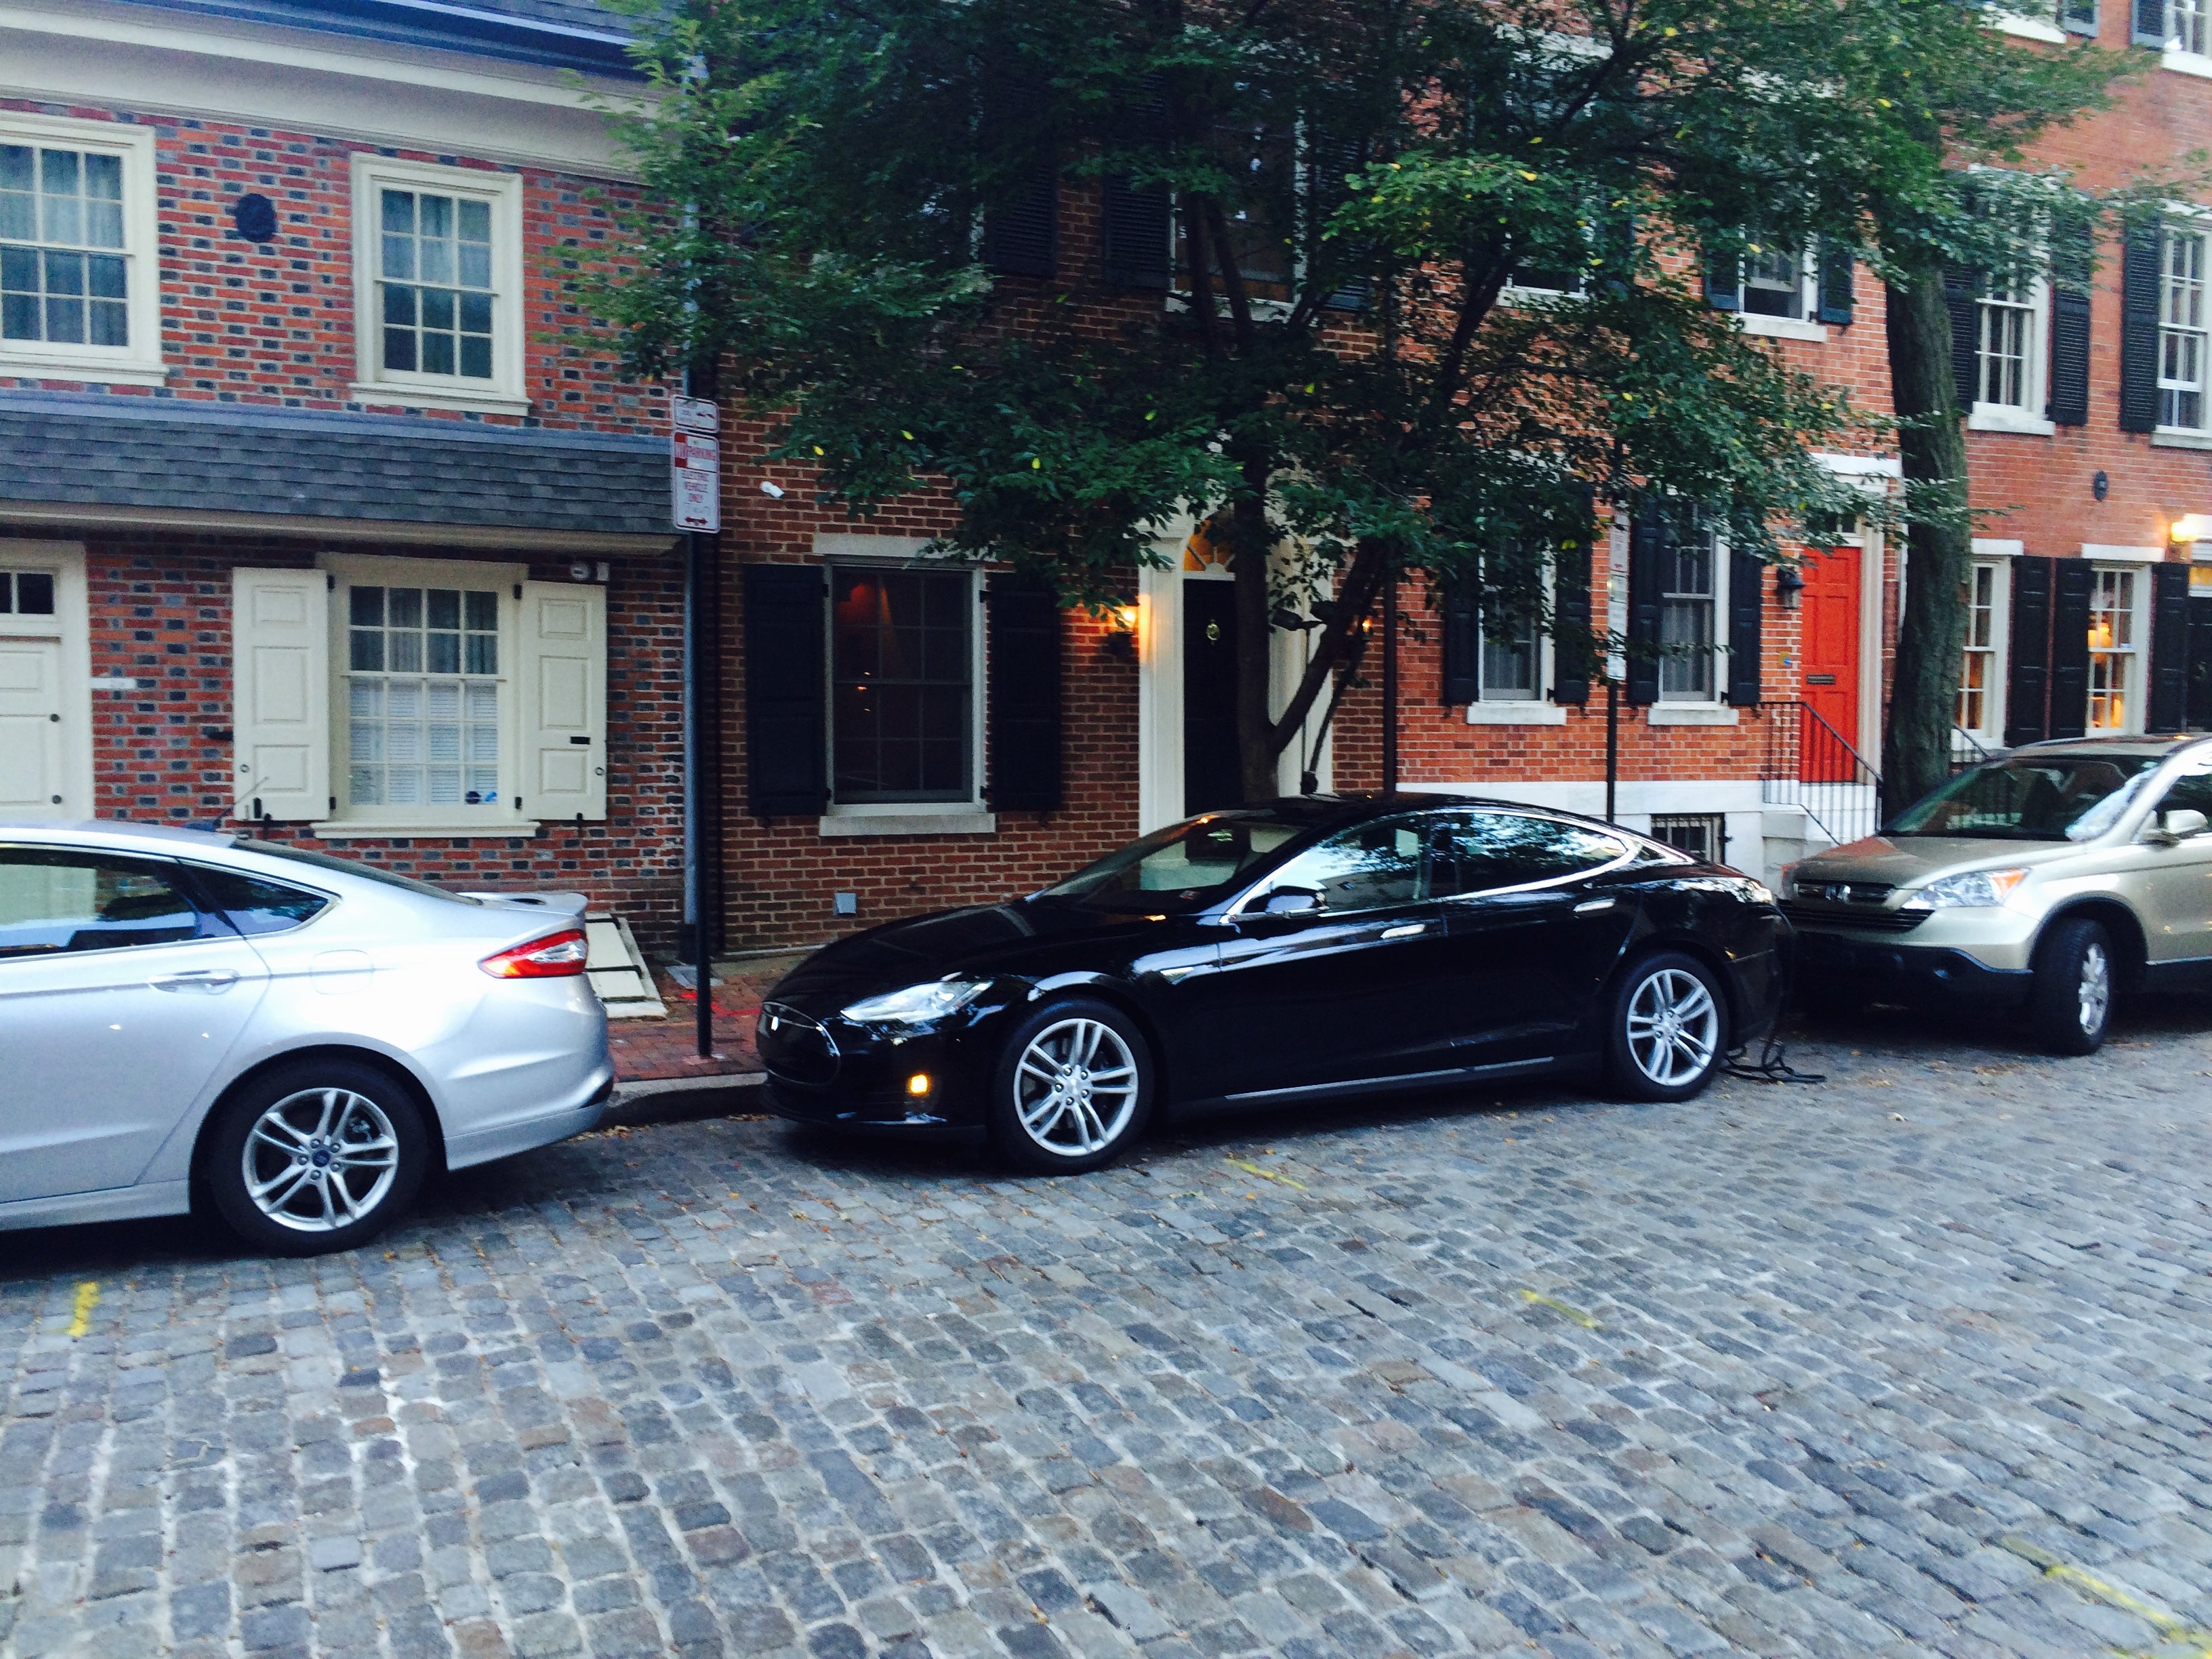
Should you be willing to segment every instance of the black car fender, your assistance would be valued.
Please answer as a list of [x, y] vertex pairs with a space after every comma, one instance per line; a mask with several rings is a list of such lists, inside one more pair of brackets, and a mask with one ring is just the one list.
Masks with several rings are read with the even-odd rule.
[[1097, 970], [1076, 970], [1049, 975], [1033, 983], [1029, 1000], [1032, 1003], [1045, 1001], [1055, 996], [1085, 996], [1109, 1005], [1137, 1025], [1150, 1051], [1153, 1071], [1156, 1106], [1170, 1099], [1171, 1057], [1158, 1025], [1137, 988], [1124, 978]]

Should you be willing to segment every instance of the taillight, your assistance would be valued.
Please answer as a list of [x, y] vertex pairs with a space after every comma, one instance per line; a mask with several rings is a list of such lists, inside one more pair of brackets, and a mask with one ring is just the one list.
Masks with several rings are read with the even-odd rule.
[[588, 951], [586, 934], [581, 929], [571, 927], [524, 943], [483, 959], [479, 966], [491, 976], [507, 978], [537, 978], [577, 975], [585, 972]]

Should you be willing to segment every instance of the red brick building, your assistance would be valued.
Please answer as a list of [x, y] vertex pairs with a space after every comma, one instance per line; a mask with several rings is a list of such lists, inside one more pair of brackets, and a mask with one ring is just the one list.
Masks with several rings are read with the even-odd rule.
[[649, 946], [673, 946], [681, 905], [683, 574], [669, 519], [664, 393], [621, 380], [586, 334], [574, 289], [581, 270], [608, 257], [622, 174], [595, 99], [638, 92], [610, 19], [586, 3], [233, 5], [19, 11], [0, 32], [0, 816], [262, 823], [268, 833], [465, 886], [580, 888], [625, 915]]

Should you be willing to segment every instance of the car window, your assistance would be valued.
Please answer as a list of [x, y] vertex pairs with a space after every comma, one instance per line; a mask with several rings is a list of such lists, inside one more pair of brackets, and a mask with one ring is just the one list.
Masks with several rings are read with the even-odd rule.
[[2126, 805], [2129, 793], [2158, 763], [2154, 757], [2026, 754], [1971, 768], [1897, 816], [1883, 829], [1884, 835], [2058, 841], [2091, 838], [2108, 828]]
[[184, 894], [173, 868], [153, 861], [41, 848], [0, 848], [0, 958], [172, 943], [222, 931], [219, 925], [201, 915]]
[[1602, 867], [1626, 854], [1627, 842], [1589, 827], [1533, 815], [1505, 811], [1478, 811], [1452, 814], [1431, 833], [1431, 889], [1437, 896], [1464, 895], [1568, 878]]
[[1104, 910], [1152, 909], [1187, 910], [1204, 905], [1226, 891], [1241, 878], [1303, 833], [1303, 826], [1231, 811], [1169, 826], [1120, 849], [1038, 895]]
[[369, 864], [362, 860], [341, 857], [289, 845], [240, 836], [233, 843], [240, 850], [333, 872], [452, 902], [476, 905], [482, 901]]
[[1426, 817], [1408, 817], [1378, 820], [1339, 834], [1296, 856], [1278, 871], [1268, 884], [1271, 890], [1307, 890], [1319, 894], [1322, 910], [1340, 914], [1378, 908], [1413, 902], [1422, 896], [1424, 832], [1430, 827]]
[[331, 903], [330, 896], [237, 871], [194, 865], [191, 876], [204, 902], [211, 905], [241, 934], [267, 934], [304, 925]]

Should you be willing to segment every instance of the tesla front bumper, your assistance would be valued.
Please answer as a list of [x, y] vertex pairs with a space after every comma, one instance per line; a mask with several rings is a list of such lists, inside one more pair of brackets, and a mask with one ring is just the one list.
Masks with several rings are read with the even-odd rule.
[[793, 1006], [771, 1001], [763, 1006], [757, 1029], [757, 1045], [768, 1075], [763, 1103], [775, 1116], [817, 1125], [922, 1131], [980, 1127], [994, 1047], [983, 1030], [988, 1017], [959, 1013], [933, 1025], [891, 1027], [862, 1024], [834, 1014], [820, 1020]]

